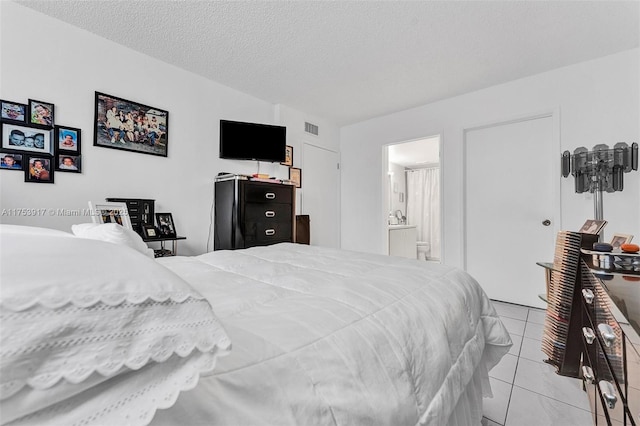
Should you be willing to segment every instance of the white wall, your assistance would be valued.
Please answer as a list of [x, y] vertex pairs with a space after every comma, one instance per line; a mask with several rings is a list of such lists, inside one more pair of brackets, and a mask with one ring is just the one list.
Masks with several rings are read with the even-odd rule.
[[[463, 252], [461, 245], [463, 224], [462, 197], [462, 163], [463, 129], [478, 124], [502, 121], [506, 119], [559, 109], [561, 149], [572, 151], [579, 146], [590, 148], [603, 142], [611, 146], [618, 141], [637, 142], [640, 138], [639, 75], [639, 48], [559, 69], [341, 128], [342, 186], [342, 248], [370, 252], [384, 253], [384, 229], [386, 218], [382, 210], [382, 145], [437, 134], [443, 137], [442, 167], [444, 190], [443, 196], [444, 262], [461, 267]], [[604, 217], [609, 223], [606, 229], [608, 239], [612, 233], [632, 233], [640, 240], [640, 171], [624, 174], [625, 188], [623, 192], [604, 194]], [[559, 169], [561, 152], [557, 152], [558, 178], [561, 182], [562, 229], [577, 230], [593, 213], [593, 202], [590, 196], [574, 193], [573, 180], [561, 178]], [[539, 161], [534, 154], [522, 159], [504, 159], [504, 161]], [[526, 234], [521, 239], [526, 243]]]
[[[81, 209], [87, 207], [87, 200], [104, 201], [105, 197], [151, 198], [156, 200], [156, 212], [172, 212], [178, 233], [189, 238], [179, 244], [180, 254], [200, 254], [212, 247], [212, 237], [209, 233], [214, 178], [218, 172], [255, 173], [259, 170], [257, 162], [222, 160], [218, 158], [219, 120], [224, 119], [279, 124], [276, 106], [144, 55], [12, 2], [0, 2], [0, 98], [25, 103], [31, 98], [55, 103], [55, 124], [82, 128], [82, 174], [55, 173], [55, 184], [25, 183], [23, 173], [1, 170], [0, 197], [2, 209], [26, 208]], [[168, 158], [154, 156], [93, 146], [94, 96], [95, 90], [169, 111], [169, 135]], [[68, 231], [73, 223], [90, 222], [90, 217], [69, 217], [47, 214], [40, 217], [18, 217], [5, 214], [0, 217], [0, 222], [56, 228]], [[261, 162], [259, 172], [282, 178], [288, 178], [288, 167]], [[286, 121], [286, 125], [301, 125], [293, 118]], [[288, 138], [293, 141], [295, 133], [288, 129]], [[332, 143], [337, 146], [337, 129]]]

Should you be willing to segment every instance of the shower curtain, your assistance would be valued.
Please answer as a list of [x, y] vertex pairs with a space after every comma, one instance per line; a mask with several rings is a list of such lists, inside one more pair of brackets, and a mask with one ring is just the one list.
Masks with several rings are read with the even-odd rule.
[[408, 224], [417, 226], [417, 236], [418, 240], [430, 243], [430, 250], [429, 259], [440, 259], [440, 210], [440, 187], [439, 166], [426, 168], [407, 170], [407, 222]]

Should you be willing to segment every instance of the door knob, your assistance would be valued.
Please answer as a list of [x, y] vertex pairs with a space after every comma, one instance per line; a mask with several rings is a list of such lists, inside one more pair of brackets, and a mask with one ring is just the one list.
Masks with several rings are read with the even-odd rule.
[[548, 219], [544, 219], [546, 220], [542, 221], [542, 225], [545, 226], [549, 226], [551, 225], [551, 221]]

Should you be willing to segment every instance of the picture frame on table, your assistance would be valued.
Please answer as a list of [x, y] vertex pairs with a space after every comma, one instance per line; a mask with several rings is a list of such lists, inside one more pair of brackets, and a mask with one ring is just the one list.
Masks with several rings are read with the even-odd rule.
[[607, 223], [608, 222], [604, 220], [588, 219], [583, 225], [578, 232], [583, 233], [597, 235], [600, 233]]
[[55, 133], [56, 149], [60, 151], [79, 153], [81, 152], [81, 129], [65, 126], [55, 125]]
[[26, 161], [24, 166], [25, 176], [25, 182], [42, 183], [54, 183], [54, 172], [52, 162], [52, 158], [48, 156], [30, 155], [26, 155]]
[[289, 180], [293, 182], [295, 184], [296, 188], [301, 188], [301, 179], [302, 181], [301, 173], [301, 169], [292, 167], [289, 170]]
[[108, 202], [93, 202], [89, 201], [88, 203], [91, 212], [92, 222], [101, 224], [108, 223], [116, 223], [126, 228], [133, 230], [126, 203]]
[[53, 103], [31, 99], [28, 99], [28, 123], [36, 125], [40, 125], [48, 128], [52, 128], [55, 122], [54, 118], [55, 114]]
[[610, 244], [611, 244], [614, 250], [619, 249], [621, 245], [631, 243], [632, 239], [633, 239], [633, 235], [627, 234], [614, 234], [612, 237]]
[[143, 224], [142, 227], [143, 238], [149, 239], [158, 238], [160, 237], [160, 233], [158, 229], [155, 226], [147, 224]]
[[55, 170], [61, 172], [82, 173], [81, 160], [81, 155], [75, 155], [63, 153], [58, 153], [55, 157]]
[[23, 154], [21, 154], [1, 149], [0, 150], [0, 169], [7, 170], [23, 171]]
[[94, 146], [167, 157], [169, 140], [169, 111], [95, 91]]
[[0, 99], [0, 119], [5, 120], [11, 121], [15, 122], [26, 123], [26, 120], [28, 112], [28, 107], [26, 104], [5, 100]]
[[52, 131], [43, 127], [7, 122], [2, 122], [0, 128], [1, 148], [6, 150], [19, 151], [23, 151], [40, 155], [53, 155]]
[[293, 166], [293, 147], [286, 144], [285, 149], [285, 161], [280, 163], [282, 165], [289, 166], [289, 167]]
[[169, 238], [173, 238], [177, 237], [177, 234], [171, 213], [155, 213], [156, 220], [159, 231], [159, 237]]

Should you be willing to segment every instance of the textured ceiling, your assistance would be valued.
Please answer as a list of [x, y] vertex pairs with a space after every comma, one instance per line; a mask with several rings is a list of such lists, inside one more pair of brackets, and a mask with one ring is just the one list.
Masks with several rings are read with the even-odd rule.
[[281, 103], [343, 125], [405, 109], [639, 46], [640, 1], [588, 1], [382, 1], [176, 1], [62, 0], [50, 1], [28, 0], [19, 3], [159, 59], [275, 104]]

